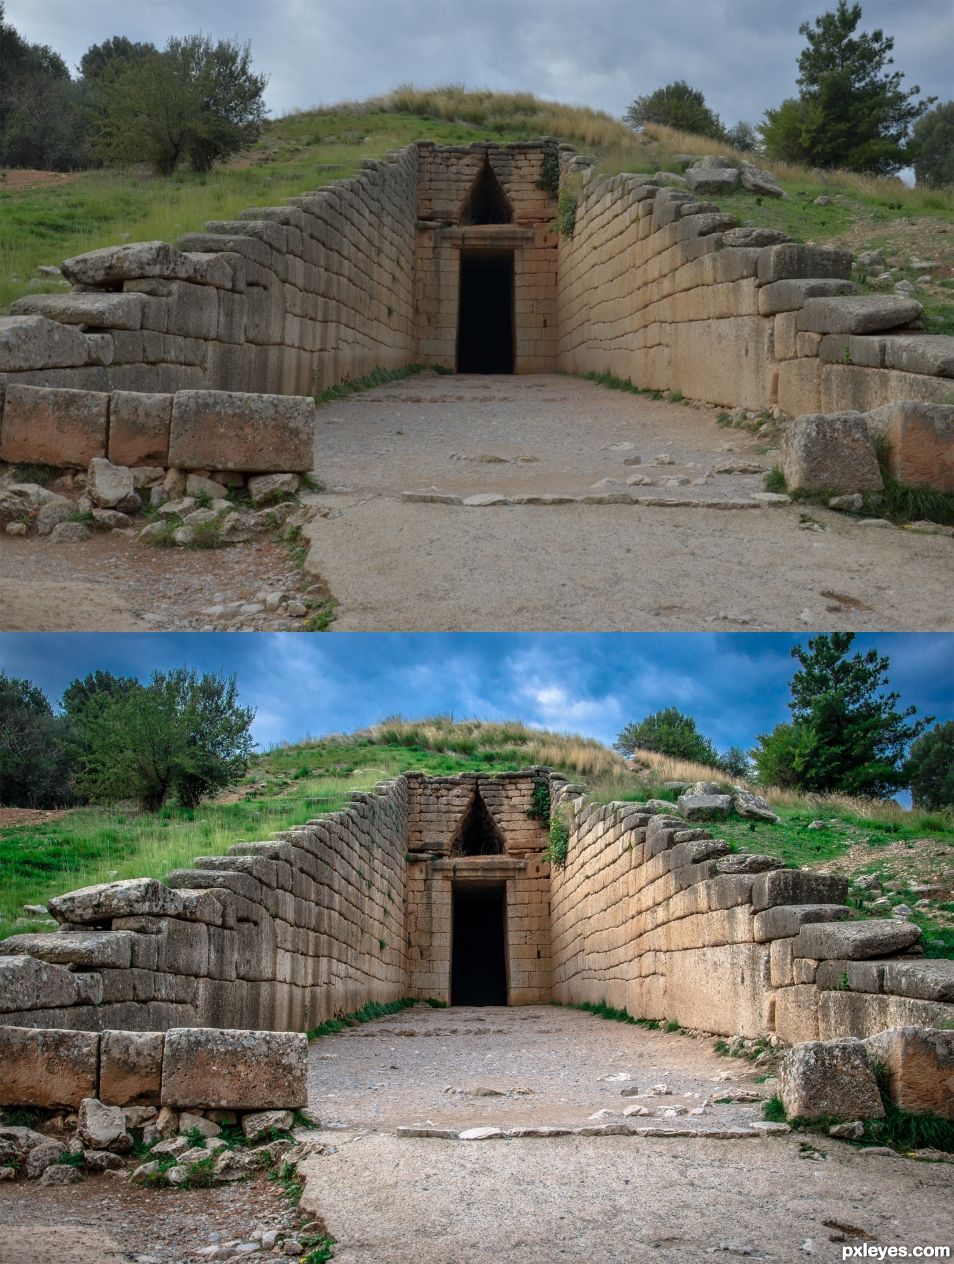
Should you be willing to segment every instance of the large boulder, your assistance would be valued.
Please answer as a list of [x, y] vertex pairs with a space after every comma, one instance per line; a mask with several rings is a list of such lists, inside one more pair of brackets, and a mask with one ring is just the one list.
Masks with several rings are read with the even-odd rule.
[[64, 894], [51, 900], [48, 905], [49, 911], [58, 921], [85, 924], [96, 924], [110, 921], [113, 917], [148, 916], [179, 916], [182, 911], [182, 897], [174, 890], [155, 879], [141, 878], [94, 885]]
[[243, 1030], [171, 1029], [166, 1034], [162, 1072], [162, 1102], [164, 1106], [180, 1107], [191, 1106], [242, 1110], [293, 1109], [307, 1105], [307, 1041], [304, 1034]]
[[824, 334], [870, 334], [905, 326], [918, 319], [923, 313], [923, 306], [916, 301], [902, 296], [870, 294], [862, 295], [839, 296], [834, 298], [816, 297], [807, 299], [797, 318], [797, 330]]
[[954, 492], [954, 405], [929, 404], [919, 401], [904, 401], [886, 405], [865, 415], [870, 434], [885, 441], [888, 453], [887, 462], [892, 475], [901, 482], [929, 485], [943, 491]]
[[134, 510], [139, 507], [139, 499], [135, 491], [132, 473], [128, 467], [115, 465], [106, 458], [98, 458], [91, 461], [88, 468], [86, 493], [96, 506], [105, 509], [123, 509]]
[[13, 384], [6, 388], [0, 437], [0, 460], [15, 464], [39, 464], [85, 468], [92, 459], [106, 455], [109, 395], [103, 392]]
[[0, 372], [17, 372], [62, 367], [75, 367], [87, 364], [87, 342], [81, 332], [40, 315], [15, 315], [0, 318]]
[[732, 795], [734, 808], [739, 815], [747, 819], [762, 820], [772, 823], [779, 823], [780, 819], [772, 810], [768, 802], [763, 798], [749, 791], [738, 789], [734, 789]]
[[193, 271], [188, 257], [166, 242], [156, 241], [105, 247], [65, 260], [61, 265], [61, 273], [75, 285], [109, 287], [123, 281], [143, 278], [190, 279]]
[[702, 820], [726, 817], [732, 812], [732, 795], [717, 793], [715, 794], [691, 794], [681, 795], [678, 800], [678, 808], [680, 813], [687, 820]]
[[[83, 1098], [93, 1096], [97, 1091], [99, 1033], [47, 1028], [0, 1026], [0, 1105], [75, 1108]], [[47, 1003], [45, 995], [35, 993], [32, 1003]], [[71, 978], [67, 971], [45, 966]]]
[[831, 414], [810, 414], [797, 418], [789, 424], [783, 435], [781, 465], [787, 486], [792, 490], [828, 493], [882, 492], [884, 486], [874, 446], [864, 415], [853, 412]]
[[106, 1105], [94, 1096], [82, 1101], [78, 1112], [77, 1135], [84, 1146], [94, 1150], [112, 1149], [121, 1150], [131, 1149], [131, 1140], [127, 1132], [125, 1115], [120, 1107]]
[[752, 192], [765, 196], [783, 198], [785, 194], [775, 177], [771, 173], [748, 162], [742, 162], [740, 169], [740, 179], [744, 188]]
[[929, 1112], [954, 1120], [954, 1032], [921, 1027], [905, 1027], [877, 1033], [864, 1041], [870, 1061], [885, 1067], [891, 1100], [902, 1109], [914, 1112]]
[[854, 1037], [830, 1041], [812, 1041], [797, 1045], [785, 1054], [779, 1066], [778, 1079], [779, 1094], [788, 1117], [812, 1120], [826, 1117], [848, 1120], [882, 1118], [885, 1112], [875, 1077], [869, 1065], [864, 1043]]
[[687, 187], [691, 192], [712, 195], [726, 194], [735, 190], [739, 183], [739, 172], [733, 168], [700, 167], [689, 168], [685, 176]]
[[797, 935], [793, 948], [794, 956], [817, 960], [862, 960], [884, 957], [903, 952], [913, 947], [921, 937], [922, 931], [913, 923], [887, 918], [852, 922], [814, 923], [802, 926]]
[[169, 462], [172, 466], [185, 469], [213, 469], [221, 471], [268, 472], [309, 471], [313, 466], [314, 402], [312, 398], [230, 392], [189, 390], [177, 392], [173, 406], [170, 436]]

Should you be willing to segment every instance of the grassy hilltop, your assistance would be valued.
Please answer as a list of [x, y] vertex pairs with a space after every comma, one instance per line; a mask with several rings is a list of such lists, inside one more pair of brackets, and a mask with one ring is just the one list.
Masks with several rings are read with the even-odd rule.
[[[116, 878], [160, 876], [200, 855], [222, 854], [234, 842], [267, 840], [277, 832], [347, 805], [350, 795], [409, 769], [438, 775], [477, 771], [511, 771], [535, 764], [549, 765], [586, 784], [594, 801], [676, 799], [678, 791], [666, 782], [725, 779], [712, 769], [644, 752], [634, 766], [597, 741], [508, 723], [455, 722], [441, 717], [416, 723], [390, 719], [369, 730], [277, 747], [254, 757], [247, 776], [237, 789], [193, 810], [168, 807], [155, 814], [140, 814], [127, 807], [76, 809], [64, 812], [6, 811], [7, 823], [0, 827], [0, 868], [6, 876], [0, 899], [0, 937], [43, 926], [39, 917], [23, 917], [23, 904], [40, 904], [69, 889]], [[954, 956], [954, 815], [907, 812], [895, 805], [831, 796], [805, 796], [770, 789], [765, 792], [782, 822], [776, 826], [733, 817], [712, 828], [736, 850], [771, 853], [789, 864], [856, 876], [876, 872], [883, 882], [888, 904], [865, 909], [870, 913], [889, 915], [891, 906], [903, 901], [913, 907], [922, 896], [911, 884], [932, 886], [928, 905], [915, 910], [929, 956]]]
[[[420, 138], [454, 144], [483, 140], [513, 141], [553, 135], [597, 156], [600, 171], [647, 173], [674, 168], [674, 153], [742, 155], [724, 143], [651, 124], [641, 135], [601, 111], [542, 101], [527, 93], [471, 92], [454, 86], [428, 90], [405, 87], [381, 98], [284, 116], [266, 124], [259, 142], [247, 153], [206, 175], [179, 174], [167, 180], [138, 171], [92, 171], [59, 177], [46, 173], [0, 172], [0, 311], [21, 295], [59, 286], [37, 275], [36, 269], [90, 249], [123, 241], [168, 240], [201, 228], [206, 220], [229, 218], [244, 207], [279, 204], [284, 198], [357, 174], [363, 161]], [[739, 191], [720, 199], [723, 208], [746, 222], [783, 229], [795, 239], [846, 246], [857, 252], [879, 248], [897, 269], [893, 280], [910, 279], [918, 286], [916, 295], [926, 306], [928, 332], [954, 334], [954, 191], [907, 189], [896, 180], [772, 163], [771, 168], [790, 196], [778, 201]], [[909, 266], [917, 260], [935, 263], [928, 282], [919, 282], [924, 270]], [[862, 282], [877, 288], [876, 269]], [[815, 204], [820, 195], [831, 199], [828, 205]]]

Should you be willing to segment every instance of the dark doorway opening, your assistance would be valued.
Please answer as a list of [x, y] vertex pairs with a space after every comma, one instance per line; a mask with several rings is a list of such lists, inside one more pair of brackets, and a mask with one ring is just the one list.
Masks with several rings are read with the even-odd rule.
[[476, 251], [461, 253], [458, 341], [458, 373], [512, 373], [514, 368], [514, 256], [512, 251]]
[[479, 791], [475, 791], [461, 821], [451, 846], [451, 854], [457, 856], [499, 855], [505, 851], [505, 843], [502, 833], [487, 808]]
[[452, 937], [451, 1004], [480, 1006], [507, 1005], [506, 953], [505, 948], [505, 886], [478, 887], [465, 885], [455, 887], [453, 892]]

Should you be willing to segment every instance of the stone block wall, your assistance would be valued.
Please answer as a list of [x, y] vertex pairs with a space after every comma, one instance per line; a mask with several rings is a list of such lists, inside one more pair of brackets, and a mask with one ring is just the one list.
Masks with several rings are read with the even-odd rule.
[[921, 304], [893, 295], [857, 295], [849, 279], [853, 260], [848, 252], [798, 245], [774, 230], [736, 227], [734, 217], [684, 191], [638, 175], [596, 178], [580, 158], [561, 149], [562, 179], [579, 192], [575, 231], [559, 243], [559, 369], [571, 372], [610, 372], [645, 388], [672, 391], [716, 404], [762, 409], [777, 406], [790, 415], [849, 410], [866, 411], [901, 400], [948, 403], [954, 387], [954, 342], [917, 332]]
[[789, 1042], [844, 1036], [867, 1036], [887, 1028], [908, 1025], [940, 1027], [954, 1022], [954, 963], [920, 958], [917, 926], [889, 921], [853, 921], [845, 904], [847, 880], [783, 867], [771, 857], [730, 853], [726, 843], [676, 817], [648, 813], [637, 804], [588, 805], [578, 790], [556, 776], [549, 781], [555, 807], [571, 829], [567, 864], [551, 873], [552, 998], [562, 1002], [605, 1001], [638, 1017], [669, 1020], [715, 1033], [753, 1037], [774, 1032]]
[[162, 241], [102, 249], [64, 262], [62, 271], [75, 288], [72, 293], [29, 296], [13, 304], [11, 317], [0, 319], [0, 387], [18, 383], [99, 391], [171, 392], [200, 389], [310, 396], [343, 379], [361, 377], [375, 367], [406, 365], [414, 355], [414, 257], [418, 151], [413, 145], [380, 161], [367, 160], [359, 176], [289, 200], [285, 206], [244, 211], [233, 221], [210, 221], [205, 232], [188, 234], [176, 248]]
[[355, 795], [350, 807], [280, 834], [274, 841], [234, 845], [227, 855], [197, 858], [192, 868], [173, 871], [161, 882], [146, 879], [89, 888], [57, 898], [50, 907], [62, 926], [56, 934], [17, 935], [0, 942], [0, 1023], [11, 1026], [146, 1030], [201, 1026], [291, 1031], [308, 1029], [333, 1014], [354, 1011], [369, 1001], [392, 1001], [407, 994], [405, 929], [407, 785], [400, 779], [371, 794]]

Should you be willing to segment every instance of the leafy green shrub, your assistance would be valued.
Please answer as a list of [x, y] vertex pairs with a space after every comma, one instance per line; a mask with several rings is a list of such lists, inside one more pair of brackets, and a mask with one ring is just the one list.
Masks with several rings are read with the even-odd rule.
[[569, 841], [569, 828], [561, 813], [555, 812], [551, 820], [549, 835], [549, 844], [543, 855], [545, 860], [558, 868], [564, 868], [567, 861]]
[[531, 796], [531, 805], [527, 812], [528, 818], [540, 821], [549, 821], [551, 812], [551, 798], [548, 784], [544, 782], [535, 783]]
[[575, 231], [579, 200], [579, 195], [569, 184], [565, 184], [560, 188], [558, 200], [556, 219], [556, 229], [560, 236], [571, 240]]

